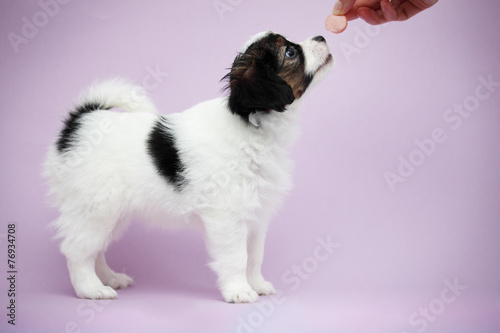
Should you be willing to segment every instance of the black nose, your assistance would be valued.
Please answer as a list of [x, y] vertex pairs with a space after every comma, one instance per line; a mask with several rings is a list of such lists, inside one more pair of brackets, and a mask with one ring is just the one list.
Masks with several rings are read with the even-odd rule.
[[322, 36], [317, 36], [313, 38], [314, 41], [321, 42], [326, 42], [325, 38]]

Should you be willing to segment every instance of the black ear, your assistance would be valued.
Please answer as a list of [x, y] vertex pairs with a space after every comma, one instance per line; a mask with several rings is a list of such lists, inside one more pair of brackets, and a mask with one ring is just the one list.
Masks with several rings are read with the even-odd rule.
[[273, 55], [268, 52], [263, 51], [240, 54], [236, 57], [231, 70], [224, 78], [229, 78], [229, 83], [226, 88], [230, 90], [229, 103], [229, 107], [231, 112], [239, 115], [247, 121], [251, 112], [274, 110], [280, 112], [285, 111], [286, 105], [290, 104], [295, 100], [292, 87], [277, 75], [277, 62]]

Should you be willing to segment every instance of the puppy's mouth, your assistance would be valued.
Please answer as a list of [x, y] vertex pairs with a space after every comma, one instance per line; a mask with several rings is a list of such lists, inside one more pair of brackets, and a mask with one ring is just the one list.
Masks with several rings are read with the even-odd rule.
[[332, 63], [333, 59], [333, 58], [332, 54], [329, 54], [324, 62], [316, 71], [316, 73], [320, 72], [323, 68], [327, 67], [328, 65]]

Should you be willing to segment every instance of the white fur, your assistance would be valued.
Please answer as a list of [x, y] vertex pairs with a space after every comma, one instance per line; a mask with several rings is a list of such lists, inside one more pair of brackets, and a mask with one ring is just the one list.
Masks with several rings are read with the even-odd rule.
[[[208, 252], [212, 260], [209, 266], [217, 273], [219, 287], [226, 302], [255, 302], [259, 295], [268, 295], [275, 292], [271, 283], [266, 281], [261, 273], [265, 235], [269, 219], [291, 187], [290, 173], [291, 164], [287, 156], [288, 149], [297, 137], [297, 110], [301, 100], [297, 100], [283, 112], [270, 112], [264, 116], [254, 115], [250, 121], [258, 126], [249, 125], [228, 111], [227, 98], [219, 98], [201, 103], [181, 113], [166, 116], [173, 126], [177, 146], [189, 180], [182, 191], [178, 191], [159, 175], [147, 151], [146, 142], [158, 116], [152, 102], [146, 96], [143, 90], [122, 80], [112, 80], [93, 85], [80, 96], [77, 105], [90, 101], [100, 102], [109, 107], [118, 107], [132, 112], [97, 110], [86, 116], [80, 129], [78, 145], [62, 155], [53, 144], [49, 150], [44, 173], [49, 181], [51, 198], [60, 211], [60, 216], [53, 224], [57, 229], [57, 237], [62, 239], [61, 252], [66, 256], [72, 283], [78, 296], [84, 298], [105, 299], [118, 297], [115, 288], [124, 288], [133, 282], [126, 274], [115, 273], [107, 266], [104, 254], [110, 242], [119, 238], [132, 216], [139, 214], [155, 225], [172, 226], [202, 225], [205, 233]], [[316, 44], [308, 40], [302, 44], [306, 53], [307, 69], [312, 72], [320, 67], [329, 53], [326, 45], [320, 53]], [[324, 76], [332, 64], [328, 64], [317, 76]]]

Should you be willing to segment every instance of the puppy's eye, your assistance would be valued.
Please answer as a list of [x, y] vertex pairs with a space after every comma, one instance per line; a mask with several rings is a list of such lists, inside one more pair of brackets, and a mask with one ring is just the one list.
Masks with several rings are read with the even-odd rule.
[[287, 58], [291, 58], [295, 57], [296, 53], [296, 51], [292, 48], [288, 48], [285, 53], [285, 55]]

